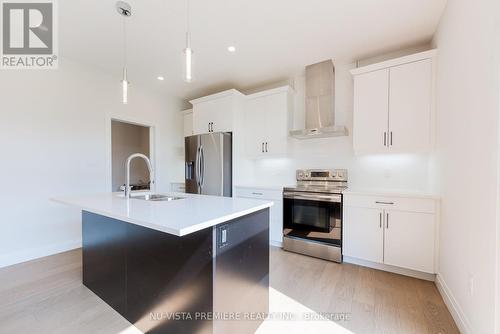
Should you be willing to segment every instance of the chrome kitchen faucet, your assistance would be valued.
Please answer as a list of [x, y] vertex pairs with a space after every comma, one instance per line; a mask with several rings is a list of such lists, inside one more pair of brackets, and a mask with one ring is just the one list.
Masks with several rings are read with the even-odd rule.
[[131, 197], [130, 176], [130, 167], [131, 161], [135, 158], [141, 158], [145, 160], [150, 174], [150, 191], [153, 191], [154, 179], [154, 173], [150, 159], [145, 155], [140, 153], [136, 153], [131, 155], [127, 158], [126, 165], [126, 183], [124, 191], [124, 194], [126, 198], [130, 198]]

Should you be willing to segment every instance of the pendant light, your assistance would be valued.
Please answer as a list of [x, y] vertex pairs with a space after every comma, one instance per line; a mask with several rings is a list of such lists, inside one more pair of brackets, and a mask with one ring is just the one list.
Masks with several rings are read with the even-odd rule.
[[190, 0], [186, 0], [187, 4], [187, 18], [186, 27], [187, 25], [186, 34], [186, 48], [184, 49], [185, 61], [185, 66], [184, 79], [187, 83], [192, 81], [192, 65], [193, 51], [191, 47], [191, 43], [190, 20]]
[[118, 12], [123, 18], [123, 65], [121, 85], [122, 87], [122, 103], [127, 105], [128, 101], [128, 86], [129, 84], [127, 72], [127, 46], [126, 23], [126, 18], [132, 16], [132, 11], [131, 6], [127, 3], [123, 1], [118, 1], [116, 4], [116, 8]]

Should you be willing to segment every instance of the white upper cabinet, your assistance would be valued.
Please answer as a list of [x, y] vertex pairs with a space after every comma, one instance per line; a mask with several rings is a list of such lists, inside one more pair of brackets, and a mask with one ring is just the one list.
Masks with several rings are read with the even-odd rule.
[[267, 127], [264, 121], [266, 113], [268, 99], [264, 96], [260, 97], [252, 98], [248, 99], [246, 103], [244, 116], [245, 132], [245, 146], [246, 152], [249, 157], [256, 157], [265, 153], [265, 139], [267, 131]]
[[420, 61], [394, 67], [390, 68], [389, 115], [389, 146], [392, 150], [401, 151], [424, 151], [430, 148], [431, 142], [431, 126], [432, 90], [432, 63], [430, 59]]
[[190, 101], [193, 106], [193, 134], [202, 134], [212, 132], [232, 132], [234, 127], [235, 118], [240, 107], [243, 96], [241, 93], [236, 90], [232, 89], [223, 92]]
[[432, 131], [433, 97], [434, 78], [433, 71], [434, 50], [355, 69], [350, 72], [354, 75], [354, 116], [353, 137], [354, 149], [357, 154], [393, 152], [424, 152], [431, 149], [433, 136]]
[[246, 105], [244, 115], [244, 119], [245, 143], [247, 155], [252, 158], [284, 155], [287, 151], [288, 137], [290, 126], [293, 103], [292, 91], [290, 87], [286, 86], [254, 94], [247, 97]]
[[354, 82], [354, 138], [353, 136], [354, 147], [357, 152], [369, 152], [373, 153], [384, 152], [387, 150], [388, 107], [389, 77], [389, 70], [386, 69], [367, 73], [356, 76]]

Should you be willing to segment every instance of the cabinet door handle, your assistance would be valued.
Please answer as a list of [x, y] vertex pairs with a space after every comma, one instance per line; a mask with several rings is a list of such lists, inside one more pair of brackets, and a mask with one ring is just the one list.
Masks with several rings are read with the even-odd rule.
[[208, 124], [208, 132], [211, 132], [210, 127], [210, 121]]
[[377, 201], [374, 203], [378, 204], [389, 205], [394, 205], [394, 202], [390, 202]]
[[265, 151], [267, 154], [268, 150], [268, 144], [266, 141], [265, 146]]
[[379, 228], [382, 228], [382, 213], [379, 213]]
[[213, 129], [213, 124], [215, 123], [211, 122], [211, 132], [215, 131]]
[[262, 142], [262, 153], [264, 153], [264, 142]]
[[389, 229], [389, 213], [386, 213], [386, 229]]
[[384, 132], [384, 146], [387, 146], [387, 132]]
[[394, 145], [393, 144], [393, 133], [391, 130], [390, 135], [390, 146]]

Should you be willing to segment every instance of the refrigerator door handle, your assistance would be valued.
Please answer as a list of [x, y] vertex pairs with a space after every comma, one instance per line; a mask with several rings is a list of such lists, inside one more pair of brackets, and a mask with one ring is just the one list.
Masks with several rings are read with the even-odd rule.
[[200, 147], [197, 147], [195, 161], [195, 177], [197, 186], [200, 187]]
[[[220, 146], [221, 148], [220, 153], [221, 179], [222, 180], [224, 180], [224, 174], [225, 170], [224, 163], [224, 137], [222, 136], [220, 136]], [[224, 195], [224, 182], [221, 182], [220, 187], [220, 193], [223, 197]]]
[[205, 166], [205, 162], [204, 151], [203, 146], [200, 146], [200, 183], [200, 187], [203, 187], [204, 183]]

